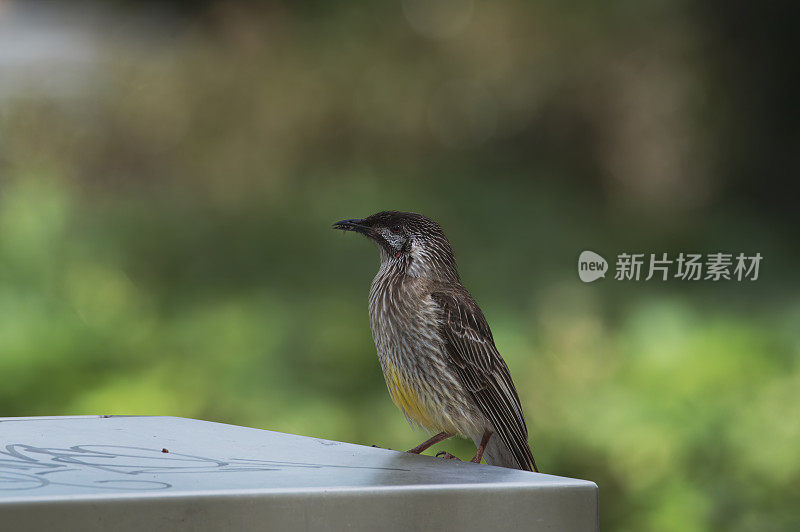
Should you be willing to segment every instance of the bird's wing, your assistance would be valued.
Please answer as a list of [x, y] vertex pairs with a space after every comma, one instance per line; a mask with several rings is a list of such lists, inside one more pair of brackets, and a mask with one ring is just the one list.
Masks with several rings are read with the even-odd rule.
[[430, 295], [442, 310], [441, 333], [449, 356], [464, 386], [472, 395], [483, 413], [493, 424], [497, 434], [513, 454], [521, 469], [537, 470], [527, 439], [528, 433], [520, 402], [508, 368], [495, 346], [490, 328], [480, 308], [466, 289], [459, 285], [438, 286]]

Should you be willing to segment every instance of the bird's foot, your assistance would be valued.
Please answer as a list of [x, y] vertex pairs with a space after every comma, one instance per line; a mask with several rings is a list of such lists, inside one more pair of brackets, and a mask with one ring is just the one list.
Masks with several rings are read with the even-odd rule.
[[440, 457], [444, 459], [449, 459], [456, 460], [460, 461], [461, 460], [457, 457], [446, 451], [440, 451], [434, 456], [439, 457]]

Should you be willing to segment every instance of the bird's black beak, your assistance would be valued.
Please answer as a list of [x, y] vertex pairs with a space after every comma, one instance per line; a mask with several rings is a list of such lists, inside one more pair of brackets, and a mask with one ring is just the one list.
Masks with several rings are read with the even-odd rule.
[[337, 229], [345, 231], [352, 231], [360, 233], [367, 236], [371, 235], [371, 227], [365, 224], [365, 219], [348, 219], [335, 222], [332, 226], [333, 229]]

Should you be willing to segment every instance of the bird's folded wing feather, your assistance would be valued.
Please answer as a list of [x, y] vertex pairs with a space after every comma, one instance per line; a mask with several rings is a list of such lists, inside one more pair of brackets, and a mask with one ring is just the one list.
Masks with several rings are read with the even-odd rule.
[[438, 286], [430, 295], [442, 310], [441, 333], [446, 345], [446, 350], [465, 388], [471, 393], [482, 412], [493, 424], [497, 434], [512, 453], [522, 469], [530, 470], [535, 467], [532, 454], [527, 441], [528, 433], [519, 399], [506, 364], [495, 347], [490, 328], [480, 308], [466, 289], [459, 285]]

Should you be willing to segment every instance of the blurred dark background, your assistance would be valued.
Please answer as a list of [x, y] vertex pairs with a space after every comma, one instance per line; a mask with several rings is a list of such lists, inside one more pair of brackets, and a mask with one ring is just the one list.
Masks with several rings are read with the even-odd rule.
[[[359, 237], [332, 232], [329, 223], [389, 208], [421, 212], [441, 222], [455, 247], [464, 281], [482, 306], [524, 401], [535, 457], [544, 472], [595, 480], [600, 487], [603, 530], [796, 530], [800, 519], [800, 327], [798, 221], [799, 2], [602, 2], [410, 0], [389, 2], [5, 2], [0, 9], [0, 416], [87, 414], [157, 414], [199, 418], [397, 449], [410, 448], [426, 436], [409, 428], [386, 394], [367, 322], [367, 292], [377, 266], [377, 250]], [[764, 258], [756, 281], [581, 281], [576, 276], [577, 255], [588, 248], [613, 261], [617, 253], [760, 253]], [[471, 442], [438, 446], [468, 457]]]

